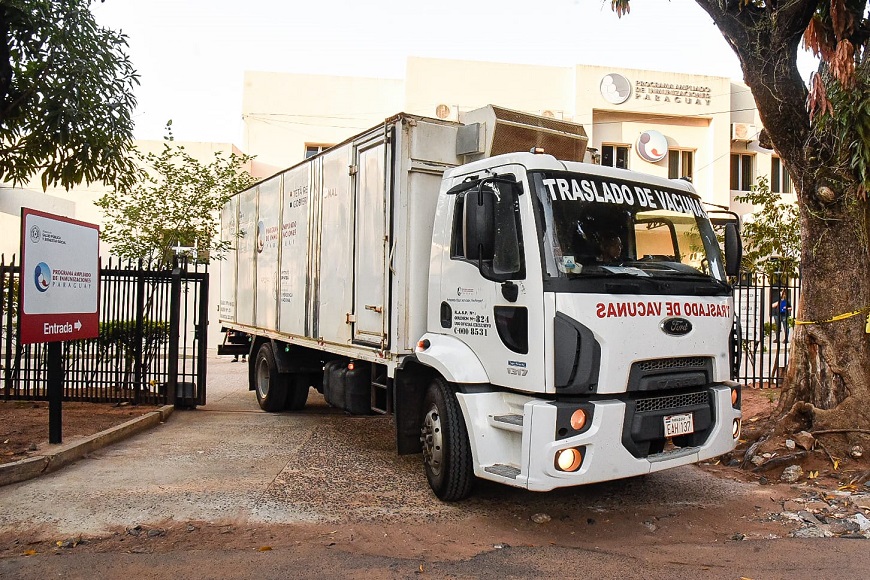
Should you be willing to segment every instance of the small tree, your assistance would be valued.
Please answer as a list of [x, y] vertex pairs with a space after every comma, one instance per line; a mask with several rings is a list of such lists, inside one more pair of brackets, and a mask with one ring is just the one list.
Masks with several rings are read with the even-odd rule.
[[170, 263], [174, 255], [173, 246], [197, 247], [197, 256], [202, 262], [212, 258], [220, 259], [228, 248], [229, 242], [216, 240], [219, 229], [218, 218], [220, 210], [231, 195], [250, 186], [255, 179], [242, 167], [253, 158], [247, 155], [215, 153], [213, 161], [205, 165], [193, 157], [183, 147], [174, 143], [170, 121], [166, 125], [167, 133], [161, 154], [134, 152], [135, 157], [144, 168], [138, 182], [130, 189], [116, 188], [99, 199], [95, 204], [105, 211], [105, 226], [101, 234], [120, 258], [141, 260], [150, 265]]
[[128, 44], [124, 35], [97, 25], [89, 8], [92, 0], [3, 0], [0, 4], [0, 181], [21, 185], [40, 173], [43, 189], [59, 184], [67, 189], [81, 182], [132, 183], [135, 165], [126, 153], [132, 145], [133, 122], [132, 113], [136, 103], [132, 90], [139, 80], [124, 50]]
[[800, 258], [800, 223], [797, 205], [783, 202], [780, 194], [771, 192], [767, 176], [761, 176], [748, 192], [734, 197], [737, 202], [751, 204], [759, 208], [753, 214], [753, 219], [743, 224], [742, 233], [746, 243], [746, 250], [743, 257], [743, 265], [746, 270], [764, 273], [770, 278], [779, 273], [789, 276], [796, 275]]

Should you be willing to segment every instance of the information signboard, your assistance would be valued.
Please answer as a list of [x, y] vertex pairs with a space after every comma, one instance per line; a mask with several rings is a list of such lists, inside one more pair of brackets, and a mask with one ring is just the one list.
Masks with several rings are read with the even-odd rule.
[[25, 344], [96, 338], [99, 334], [98, 292], [99, 288], [99, 226], [27, 208], [22, 208], [20, 297], [19, 324], [21, 342]]

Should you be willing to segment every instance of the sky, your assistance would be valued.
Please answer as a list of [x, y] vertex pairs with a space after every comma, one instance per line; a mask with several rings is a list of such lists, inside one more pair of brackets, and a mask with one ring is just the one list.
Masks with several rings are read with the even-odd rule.
[[[246, 70], [402, 79], [408, 56], [559, 66], [597, 65], [742, 78], [739, 62], [709, 17], [693, 0], [633, 0], [631, 13], [620, 20], [611, 10], [610, 0], [439, 0], [425, 3], [414, 0], [107, 0], [91, 5], [99, 24], [127, 34], [131, 59], [140, 76], [135, 134], [137, 139], [162, 139], [166, 121], [171, 119], [176, 140], [241, 143], [243, 74]], [[805, 78], [814, 67], [809, 55], [798, 55]]]

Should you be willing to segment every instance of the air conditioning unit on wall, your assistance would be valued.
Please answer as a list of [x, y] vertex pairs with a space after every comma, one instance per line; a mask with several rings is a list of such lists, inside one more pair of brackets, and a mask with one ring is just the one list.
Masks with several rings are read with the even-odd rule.
[[756, 125], [744, 123], [732, 123], [731, 127], [732, 129], [731, 133], [732, 133], [731, 137], [732, 141], [740, 141], [749, 142], [757, 139], [759, 131]]

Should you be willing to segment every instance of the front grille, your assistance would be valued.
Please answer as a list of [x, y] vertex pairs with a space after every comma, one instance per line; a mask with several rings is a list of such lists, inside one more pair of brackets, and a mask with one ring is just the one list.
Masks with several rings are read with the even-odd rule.
[[707, 391], [660, 397], [640, 399], [636, 400], [636, 412], [640, 413], [702, 405], [708, 405], [709, 401], [709, 396]]
[[709, 359], [702, 357], [683, 357], [681, 358], [666, 358], [635, 362], [634, 364], [638, 369], [644, 372], [666, 370], [678, 370], [690, 368], [704, 368]]

